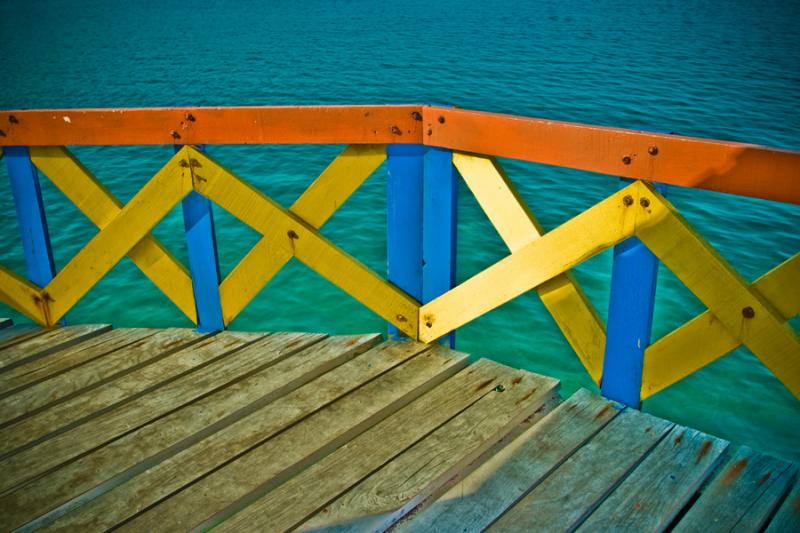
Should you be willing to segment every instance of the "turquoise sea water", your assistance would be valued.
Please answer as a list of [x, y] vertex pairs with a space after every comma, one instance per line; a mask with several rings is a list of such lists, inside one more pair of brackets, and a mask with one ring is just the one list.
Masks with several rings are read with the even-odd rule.
[[[515, 114], [740, 141], [800, 150], [800, 2], [575, 2], [565, 1], [515, 2], [241, 1], [232, 6], [217, 2], [84, 1], [0, 2], [0, 108], [396, 103], [438, 103]], [[792, 459], [800, 459], [800, 405], [746, 349], [740, 349], [644, 403], [645, 411]], [[750, 281], [800, 250], [800, 207], [673, 187], [668, 195], [684, 216]], [[459, 330], [459, 349], [561, 378], [565, 394], [592, 383], [533, 292], [517, 299]], [[306, 330], [346, 333], [384, 330], [383, 321], [305, 267], [293, 261], [256, 298], [231, 327], [246, 330]], [[212, 155], [282, 204], [289, 205], [343, 147], [339, 146], [209, 146]], [[67, 316], [71, 323], [107, 321], [119, 326], [186, 326], [190, 325], [126, 258]], [[615, 191], [619, 181], [611, 177], [506, 160], [502, 163], [546, 228], [553, 228]], [[325, 226], [323, 233], [371, 267], [385, 272], [385, 167], [381, 168]], [[122, 201], [127, 201], [171, 155], [172, 146], [156, 147], [76, 147], [75, 153]], [[503, 244], [464, 187], [460, 191], [458, 279], [462, 281], [505, 255]], [[42, 180], [56, 262], [61, 268], [97, 231], [47, 180]], [[657, 339], [704, 309], [670, 272], [661, 267], [653, 336]], [[221, 268], [226, 275], [257, 239], [256, 233], [217, 208], [216, 215]], [[4, 165], [0, 172], [0, 262], [23, 274], [24, 268]], [[603, 317], [607, 307], [611, 259], [608, 251], [578, 267], [576, 275]], [[155, 234], [182, 260], [186, 255], [179, 208], [156, 227]], [[25, 319], [0, 305], [0, 314]]]

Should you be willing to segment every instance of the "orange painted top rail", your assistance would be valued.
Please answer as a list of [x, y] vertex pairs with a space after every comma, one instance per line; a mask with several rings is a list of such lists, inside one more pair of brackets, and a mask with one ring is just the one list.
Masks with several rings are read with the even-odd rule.
[[96, 109], [0, 111], [0, 146], [198, 144], [421, 144], [565, 167], [594, 172], [791, 203], [800, 204], [800, 152], [774, 149], [756, 145], [693, 138], [433, 106], [406, 105], [399, 106], [206, 107], [129, 109]]

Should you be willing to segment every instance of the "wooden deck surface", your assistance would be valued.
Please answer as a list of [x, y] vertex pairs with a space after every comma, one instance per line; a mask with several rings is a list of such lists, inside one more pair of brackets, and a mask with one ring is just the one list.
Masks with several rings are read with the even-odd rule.
[[222, 333], [211, 336], [183, 329], [113, 329], [105, 324], [41, 330], [0, 319], [0, 530], [105, 531], [171, 531], [216, 529], [222, 531], [497, 531], [800, 531], [800, 496], [798, 466], [622, 406], [582, 389], [562, 402], [556, 380], [482, 359], [470, 364], [468, 356], [434, 344], [383, 342], [379, 335], [335, 336], [305, 333]]

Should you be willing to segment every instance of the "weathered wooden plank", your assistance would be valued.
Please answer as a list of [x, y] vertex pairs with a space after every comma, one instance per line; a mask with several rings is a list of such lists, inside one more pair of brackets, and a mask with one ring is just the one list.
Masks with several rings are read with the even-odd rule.
[[[496, 444], [526, 419], [550, 408], [556, 402], [558, 381], [521, 370], [505, 377], [500, 389], [487, 395], [345, 493], [301, 525], [300, 530], [318, 530], [323, 528], [342, 532], [386, 529], [432, 494], [440, 491], [444, 485], [456, 476], [462, 477], [475, 460]], [[377, 444], [382, 439], [375, 439], [372, 443]]]
[[[349, 145], [337, 156], [291, 207], [290, 211], [294, 213], [314, 227], [319, 228], [328, 220], [378, 167], [386, 158], [386, 145]], [[252, 299], [293, 256], [288, 250], [271, 246], [267, 237], [262, 237], [225, 279], [220, 286], [224, 323], [229, 324]]]
[[[64, 147], [56, 146], [30, 147], [31, 160], [70, 201], [93, 223], [101, 230], [122, 210], [123, 204], [87, 169]], [[197, 323], [196, 311], [191, 279], [185, 267], [155, 238], [148, 233], [139, 243], [132, 247], [128, 255], [137, 266], [193, 323]]]
[[277, 356], [269, 358], [267, 354], [286, 349], [291, 343], [297, 348], [319, 339], [319, 336], [295, 334], [264, 338], [264, 360], [241, 354], [236, 350], [259, 339], [264, 334], [231, 333], [219, 335], [129, 374], [86, 393], [67, 400], [0, 430], [3, 449], [8, 450], [0, 465], [5, 475], [0, 478], [0, 491], [6, 490], [43, 473], [67, 461], [153, 420], [262, 366], [268, 366]]
[[562, 463], [620, 412], [622, 406], [581, 389], [560, 405], [556, 409], [455, 485], [435, 501], [436, 495], [422, 505], [423, 509], [398, 524], [393, 531], [404, 533], [418, 531], [481, 531], [494, 521], [509, 507]]
[[[453, 153], [453, 162], [480, 205], [509, 249], [513, 253], [544, 234], [544, 230], [499, 163], [493, 158], [457, 153]], [[602, 371], [605, 342], [605, 327], [592, 304], [570, 272], [565, 272], [536, 287], [537, 293], [594, 381], [598, 384]]]
[[74, 345], [85, 340], [110, 330], [111, 326], [107, 324], [99, 324], [97, 325], [86, 325], [59, 327], [50, 329], [23, 341], [4, 348], [0, 348], [0, 372], [5, 372], [12, 368], [32, 361], [54, 353]]
[[46, 331], [37, 325], [31, 324], [17, 324], [0, 330], [0, 350], [1, 350]]
[[570, 530], [580, 524], [616, 486], [653, 448], [672, 427], [671, 423], [632, 409], [627, 409], [621, 413], [573, 455], [512, 507], [490, 527], [488, 531], [561, 531]]
[[[632, 235], [637, 218], [638, 197], [643, 190], [640, 183], [634, 183], [612, 195], [567, 222], [528, 244], [441, 296], [422, 306], [419, 311], [421, 325], [419, 331], [420, 340], [429, 342], [470, 321], [568, 270], [576, 265]], [[632, 204], [625, 201], [626, 196], [633, 199]]]
[[[337, 368], [247, 417], [243, 418], [222, 431], [170, 458], [54, 523], [53, 530], [63, 527], [105, 529], [113, 526], [169, 495], [174, 495], [122, 527], [134, 530], [170, 527], [186, 529], [197, 521], [204, 519], [256, 488], [279, 483], [288, 476], [327, 453], [370, 425], [404, 405], [466, 364], [466, 358], [451, 356], [418, 344], [385, 344]], [[188, 489], [179, 492], [187, 482], [203, 476]], [[344, 395], [341, 399], [321, 410], [316, 411]]]
[[722, 457], [728, 443], [695, 430], [676, 425], [670, 432], [643, 461], [588, 518], [580, 527], [578, 531], [664, 531], [711, 473]]
[[795, 481], [794, 486], [770, 522], [765, 533], [795, 533], [800, 530], [800, 479]]
[[746, 447], [742, 447], [718, 472], [716, 476], [674, 528], [675, 532], [702, 532], [706, 533], [736, 530], [741, 531], [761, 531], [790, 488], [797, 473], [797, 467], [787, 462], [765, 455], [757, 453]]
[[[636, 234], [647, 246], [708, 308], [727, 330], [753, 352], [796, 398], [800, 398], [800, 339], [791, 327], [784, 322], [778, 311], [757, 291], [750, 287], [732, 267], [701, 237], [670, 203], [659, 194], [651, 185], [642, 183], [647, 192], [642, 195], [650, 201], [648, 207], [640, 212], [637, 221]], [[654, 220], [654, 224], [643, 223], [648, 219]]]
[[[112, 442], [79, 459], [0, 498], [0, 507], [7, 510], [4, 520], [10, 527], [18, 527], [36, 519], [41, 523], [54, 519], [67, 509], [78, 506], [142, 472], [168, 457], [196, 443], [215, 432], [260, 409], [271, 402], [363, 352], [381, 339], [376, 334], [350, 337], [336, 337], [325, 339], [292, 355], [225, 388], [202, 398]], [[371, 376], [385, 367], [381, 362], [389, 364], [400, 358], [372, 358], [374, 368], [363, 364], [360, 368]], [[244, 447], [244, 441], [231, 444], [228, 452], [233, 455], [235, 446]], [[261, 412], [268, 413], [272, 411], [271, 405]]]
[[[285, 530], [294, 529], [330, 501], [360, 482], [383, 465], [487, 395], [500, 394], [499, 390], [493, 391], [494, 386], [510, 384], [516, 376], [510, 369], [484, 359], [479, 361], [398, 412], [390, 416], [260, 499], [249, 498], [250, 504], [219, 526], [221, 531], [237, 531], [243, 528]], [[218, 518], [200, 527], [206, 527], [214, 525]]]
[[190, 147], [184, 147], [189, 157], [195, 161], [195, 189], [257, 231], [267, 237], [272, 245], [282, 248], [381, 317], [397, 326], [403, 333], [413, 339], [417, 337], [418, 302], [335, 245], [323, 236], [310, 224], [292, 212], [287, 210], [206, 155]]
[[38, 324], [44, 326], [48, 324], [47, 317], [42, 306], [41, 291], [38, 286], [7, 268], [0, 264], [0, 303], [5, 304], [21, 313]]
[[14, 368], [6, 372], [0, 373], [0, 398], [6, 397], [18, 390], [79, 365], [159, 331], [155, 329], [145, 329], [115, 328], [99, 336], [94, 337], [64, 350], [55, 357], [46, 357]]
[[[136, 329], [113, 330], [97, 339], [95, 343], [83, 343], [59, 353], [55, 356], [37, 360], [33, 363], [16, 368], [0, 376], [5, 377], [10, 374], [6, 390], [12, 391], [27, 383], [39, 381], [12, 395], [0, 399], [0, 427], [23, 416], [53, 403], [85, 392], [89, 389], [113, 380], [202, 340], [205, 336], [188, 329], [176, 329], [162, 330]], [[48, 375], [56, 372], [55, 376]]]
[[4, 329], [12, 326], [14, 324], [13, 323], [12, 319], [8, 318], [0, 318], [0, 329]]

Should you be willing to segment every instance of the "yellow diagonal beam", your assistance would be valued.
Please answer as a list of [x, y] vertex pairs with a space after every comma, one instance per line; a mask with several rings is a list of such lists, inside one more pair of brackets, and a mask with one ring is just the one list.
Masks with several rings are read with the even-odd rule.
[[784, 323], [778, 311], [757, 291], [750, 288], [744, 279], [702, 238], [693, 229], [671, 204], [649, 185], [643, 184], [648, 190], [646, 196], [650, 202], [650, 211], [666, 213], [657, 224], [637, 226], [636, 234], [645, 244], [705, 305], [730, 334], [751, 350], [796, 397], [800, 398], [800, 341], [791, 327]]
[[[98, 181], [96, 177], [77, 160], [65, 147], [30, 147], [30, 154], [33, 162], [67, 198], [101, 230], [107, 226], [122, 210], [123, 204]], [[134, 263], [193, 323], [197, 322], [196, 311], [191, 278], [185, 267], [152, 235], [148, 234], [127, 254]]]
[[48, 325], [49, 323], [46, 313], [48, 308], [42, 305], [41, 294], [40, 288], [17, 275], [13, 272], [0, 265], [0, 302], [5, 304], [22, 313], [40, 325]]
[[639, 208], [639, 194], [643, 190], [638, 182], [623, 189], [548, 233], [519, 249], [514, 253], [425, 305], [420, 310], [420, 340], [430, 342], [568, 270], [576, 265], [633, 234]]
[[[187, 148], [183, 148], [131, 199], [117, 215], [84, 246], [42, 291], [42, 297], [49, 308], [48, 323], [52, 326], [103, 277], [192, 189], [190, 169], [179, 166]], [[125, 298], [125, 293], [120, 293], [119, 298]]]
[[194, 174], [193, 178], [195, 190], [208, 198], [266, 237], [269, 243], [285, 250], [386, 320], [394, 324], [406, 335], [412, 338], [417, 338], [418, 303], [403, 291], [385, 280], [319, 234], [315, 228], [297, 215], [285, 209], [204, 154], [189, 147], [190, 164]]
[[[645, 350], [641, 395], [642, 399], [649, 397], [681, 380], [740, 346], [742, 342], [727, 330], [711, 311], [707, 310], [693, 319], [663, 337]], [[800, 254], [796, 254], [751, 284], [751, 289], [758, 293], [776, 308], [783, 319], [787, 320], [800, 313]]]
[[[453, 162], [465, 182], [512, 254], [538, 238], [544, 233], [541, 225], [530, 210], [501, 166], [494, 158], [453, 152]], [[599, 383], [602, 371], [605, 345], [605, 325], [570, 271], [565, 272], [536, 287], [539, 296], [595, 383]]]
[[[386, 145], [350, 145], [341, 152], [289, 209], [315, 228], [320, 228], [352, 194], [380, 165], [386, 158]], [[292, 257], [290, 251], [279, 247], [271, 246], [267, 237], [262, 237], [225, 279], [220, 286], [220, 293], [223, 316], [226, 325], [230, 323]]]

